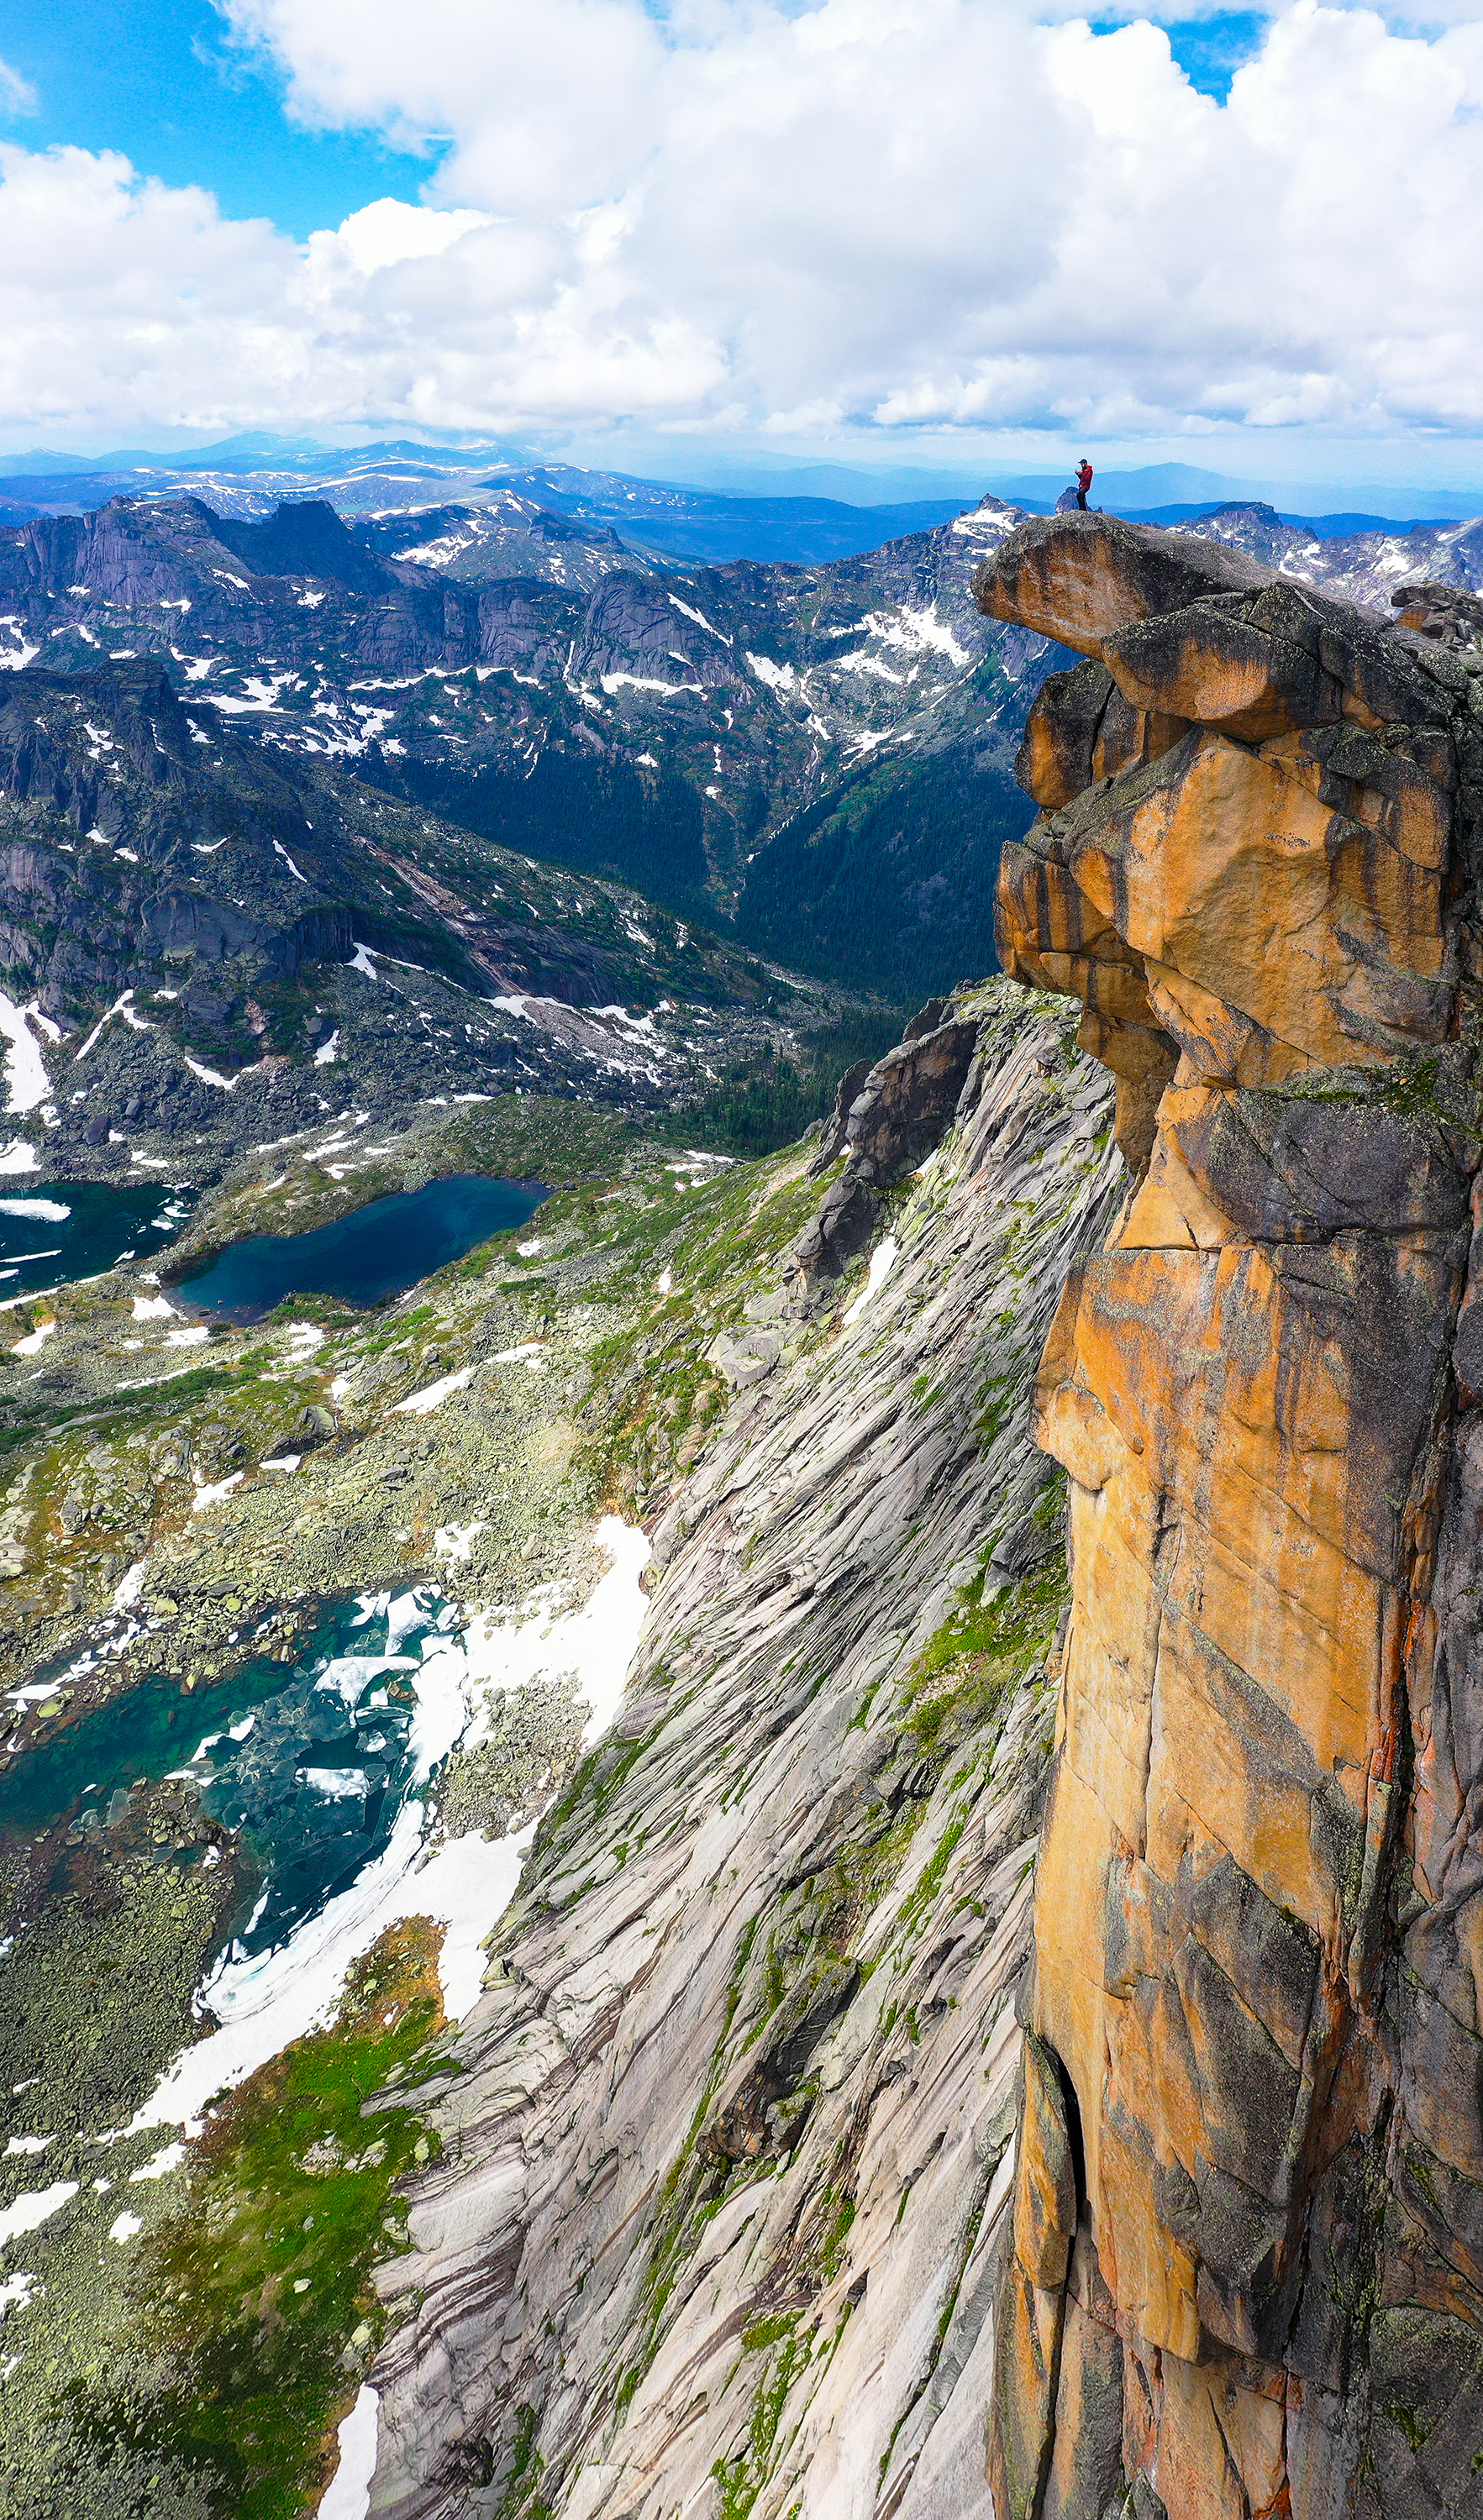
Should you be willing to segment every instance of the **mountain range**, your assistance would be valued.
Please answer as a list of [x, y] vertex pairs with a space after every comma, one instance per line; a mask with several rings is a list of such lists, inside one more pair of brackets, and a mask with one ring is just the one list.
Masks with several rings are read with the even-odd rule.
[[1010, 529], [1016, 514], [992, 499], [952, 522], [817, 569], [740, 562], [684, 572], [648, 565], [612, 538], [507, 493], [492, 507], [450, 506], [350, 525], [324, 500], [284, 503], [265, 520], [222, 518], [202, 501], [113, 499], [84, 517], [38, 518], [0, 533], [0, 632], [10, 663], [72, 673], [157, 656], [189, 705], [203, 742], [224, 723], [251, 729], [275, 754], [335, 766], [525, 854], [628, 882], [684, 920], [726, 922], [755, 951], [903, 1003], [947, 975], [990, 965], [989, 884], [1000, 839], [1026, 819], [1011, 771], [1021, 723], [1049, 651], [1018, 633], [986, 633], [967, 593], [972, 568]]
[[[560, 509], [513, 488], [353, 520], [325, 497], [279, 501], [265, 517], [225, 516], [199, 497], [112, 499], [0, 529], [4, 788], [19, 827], [0, 890], [8, 987], [62, 1026], [93, 1026], [128, 992], [134, 1012], [94, 1058], [105, 1102], [167, 1114], [174, 1105], [149, 1060], [194, 1059], [171, 1087], [224, 1159], [271, 1082], [280, 1107], [318, 1109], [326, 1080], [313, 1070], [332, 1032], [343, 1085], [377, 1102], [446, 1089], [484, 1093], [508, 1073], [560, 1093], [594, 1093], [637, 1115], [781, 1086], [792, 1126], [828, 1055], [880, 1048], [887, 1009], [900, 1011], [994, 966], [993, 880], [1002, 847], [1024, 832], [1030, 808], [1012, 777], [1028, 707], [1047, 672], [1068, 659], [1016, 624], [985, 621], [970, 582], [1024, 514], [987, 495], [975, 509], [852, 556], [800, 568], [786, 562], [688, 567], [642, 554], [598, 514], [607, 476], [547, 477]], [[1483, 583], [1483, 525], [1463, 522], [1323, 540], [1261, 505], [1227, 508], [1199, 531], [1294, 579], [1384, 609], [1408, 578]], [[47, 1160], [107, 1168], [110, 1134], [87, 1096], [55, 1108]], [[620, 1030], [623, 1009], [667, 1037], [657, 1063]], [[381, 955], [415, 972], [393, 1020]], [[229, 1102], [201, 1070], [252, 1078]]]
[[[349, 516], [315, 476], [247, 514], [182, 484], [24, 518], [0, 532], [0, 999], [17, 1261], [50, 1268], [74, 1208], [178, 1184], [173, 1245], [13, 1296], [1, 1375], [0, 2226], [5, 2519], [677, 2520], [1466, 2520], [1477, 2508], [1483, 2298], [1477, 1553], [1482, 1527], [1477, 873], [1483, 858], [1483, 520], [1326, 537], [1258, 501], [1224, 505], [1184, 534], [983, 501], [871, 550], [807, 562], [676, 559], [606, 513], [624, 480], [546, 470]], [[525, 1183], [520, 1224], [366, 1308], [350, 1288], [237, 1323], [207, 1312], [197, 1261], [467, 1172]], [[287, 1940], [265, 1902], [316, 1883]]]

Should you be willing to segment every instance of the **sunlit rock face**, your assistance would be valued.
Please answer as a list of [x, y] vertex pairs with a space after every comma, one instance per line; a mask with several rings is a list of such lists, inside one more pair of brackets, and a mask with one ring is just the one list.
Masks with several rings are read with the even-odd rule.
[[1002, 2278], [990, 2461], [1002, 2520], [1170, 2514], [1170, 2520], [1391, 2520], [1483, 2509], [1483, 1848], [1482, 1424], [1479, 1315], [1476, 873], [1483, 812], [1483, 679], [1441, 642], [1324, 598], [1207, 544], [1091, 516], [1032, 521], [979, 570], [979, 606], [1077, 649], [1089, 661], [1048, 682], [1029, 722], [1019, 772], [1044, 816], [1003, 862], [998, 929], [1007, 971], [1085, 1003], [1081, 1040], [1117, 1077], [1117, 1128], [1134, 1183], [1106, 1246], [1071, 1275], [1040, 1370], [1039, 1439], [1069, 1472], [1072, 1591], [1054, 1772], [1038, 1871], [1012, 2246]]

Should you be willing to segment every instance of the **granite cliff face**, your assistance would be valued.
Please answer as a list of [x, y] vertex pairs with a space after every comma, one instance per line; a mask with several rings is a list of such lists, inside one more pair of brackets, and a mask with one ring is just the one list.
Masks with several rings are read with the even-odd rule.
[[1477, 997], [1483, 681], [1449, 648], [1188, 538], [1079, 517], [1022, 528], [979, 575], [980, 605], [1078, 650], [1088, 661], [1045, 686], [1020, 762], [1043, 818], [1003, 862], [999, 937], [1008, 971], [1084, 1002], [1081, 1040], [1117, 1077], [1118, 1135], [1136, 1181], [1106, 1246], [1072, 1273], [1046, 1349], [1036, 1396], [1040, 1440], [1068, 1472], [1072, 1603], [1036, 1898], [1011, 2251], [1002, 2280], [991, 2454], [1001, 2520], [1167, 2512], [1172, 2520], [1389, 2520], [1479, 2510], [1483, 2487], [1483, 1948], [1477, 1583], [1480, 1553]]
[[889, 1211], [870, 1268], [841, 1288], [794, 1210], [735, 1328], [708, 1350], [736, 1397], [654, 1533], [653, 1605], [619, 1719], [544, 1824], [433, 2114], [443, 2149], [412, 2194], [408, 2254], [378, 2278], [396, 2322], [369, 2377], [382, 2394], [375, 2514], [458, 2515], [901, 2514], [991, 2517], [984, 2446], [995, 2272], [1011, 2189], [1015, 1990], [1025, 1958], [1034, 1837], [1054, 1698], [1045, 1672], [1064, 1601], [1060, 1477], [1033, 1446], [1029, 1380], [1066, 1267], [1101, 1241], [1119, 1191], [1106, 1079], [1074, 1050], [1065, 1014], [1000, 982], [924, 1015], [924, 1029], [854, 1098], [844, 1169]]

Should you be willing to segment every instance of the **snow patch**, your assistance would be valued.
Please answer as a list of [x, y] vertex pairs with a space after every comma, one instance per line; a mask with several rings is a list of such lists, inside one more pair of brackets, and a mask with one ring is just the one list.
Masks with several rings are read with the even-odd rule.
[[473, 1541], [487, 1526], [484, 1521], [475, 1519], [464, 1525], [454, 1523], [436, 1528], [433, 1540], [434, 1553], [452, 1562], [466, 1562], [471, 1558]]
[[0, 2246], [4, 2246], [12, 2239], [33, 2231], [57, 2213], [78, 2192], [80, 2182], [73, 2181], [58, 2181], [44, 2190], [22, 2192], [8, 2208], [0, 2209]]
[[20, 643], [16, 648], [0, 650], [0, 669], [22, 670], [40, 653], [39, 644], [27, 644], [24, 640], [20, 615], [0, 616], [0, 628], [11, 634]]
[[872, 1253], [867, 1281], [843, 1315], [843, 1327], [852, 1327], [891, 1273], [899, 1256], [899, 1247], [894, 1237], [887, 1237]]
[[685, 694], [699, 696], [703, 687], [697, 682], [674, 683], [655, 678], [640, 676], [620, 671], [602, 674], [600, 678], [604, 690], [611, 698], [623, 687], [669, 697]]
[[141, 1597], [148, 1558], [138, 1561], [128, 1569], [115, 1588], [112, 1598], [112, 1607], [115, 1612], [127, 1611], [137, 1606]]
[[361, 2384], [354, 2406], [337, 2427], [339, 2461], [318, 2508], [318, 2520], [365, 2520], [378, 2453], [379, 2416], [379, 2394], [372, 2386]]
[[393, 1414], [410, 1414], [421, 1417], [435, 1412], [451, 1394], [468, 1387], [474, 1369], [471, 1366], [449, 1374], [414, 1393], [395, 1405]]
[[685, 603], [671, 592], [668, 600], [673, 608], [730, 649], [734, 646], [733, 638], [716, 630], [700, 610]]
[[26, 1013], [0, 990], [0, 1031], [8, 1045], [5, 1059], [8, 1112], [22, 1113], [33, 1109], [49, 1096], [50, 1085], [40, 1048], [26, 1021]]
[[182, 2166], [185, 2156], [184, 2144], [178, 2140], [167, 2144], [148, 2161], [130, 2172], [130, 2182], [156, 2182], [171, 2174]]

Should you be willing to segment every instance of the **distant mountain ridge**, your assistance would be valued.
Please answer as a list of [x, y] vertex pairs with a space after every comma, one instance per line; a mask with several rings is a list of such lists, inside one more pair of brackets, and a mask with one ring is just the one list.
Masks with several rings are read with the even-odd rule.
[[[114, 499], [83, 516], [39, 517], [0, 534], [0, 660], [77, 672], [140, 652], [158, 656], [182, 691], [223, 719], [247, 719], [270, 748], [340, 765], [509, 847], [630, 883], [685, 920], [735, 922], [739, 937], [781, 962], [912, 1002], [994, 960], [989, 903], [998, 845], [1028, 818], [1011, 771], [1020, 724], [1048, 658], [1043, 643], [986, 628], [970, 603], [970, 573], [1017, 515], [994, 500], [932, 529], [812, 569], [742, 562], [682, 571], [640, 561], [605, 525], [558, 517], [504, 489], [488, 507], [455, 504], [353, 525], [323, 500], [282, 504], [268, 519], [222, 518], [202, 499]], [[902, 800], [921, 761], [934, 802], [922, 817]], [[768, 846], [801, 813], [785, 849], [789, 881]]]
[[[876, 548], [816, 564], [674, 562], [636, 551], [603, 512], [628, 500], [646, 525], [692, 494], [551, 468], [460, 499], [349, 519], [327, 498], [293, 498], [259, 516], [223, 515], [200, 496], [112, 498], [83, 515], [39, 516], [0, 533], [0, 662], [75, 672], [152, 654], [210, 722], [245, 721], [270, 749], [337, 768], [525, 856], [631, 885], [683, 921], [721, 928], [784, 966], [876, 991], [904, 1008], [994, 964], [989, 906], [999, 847], [1031, 818], [1011, 774], [1026, 710], [1056, 652], [1015, 628], [984, 622], [970, 601], [971, 572], [1023, 516], [998, 499]], [[1191, 520], [1186, 529], [1237, 548], [1299, 580], [1388, 610], [1389, 590], [1411, 577], [1471, 589], [1483, 582], [1483, 523], [1435, 524], [1324, 540], [1257, 503]]]
[[621, 528], [626, 541], [651, 561], [740, 558], [806, 563], [865, 551], [898, 535], [948, 520], [968, 502], [948, 496], [862, 505], [828, 497], [716, 491], [561, 465], [522, 465], [495, 446], [447, 450], [404, 440], [378, 442], [351, 450], [319, 449], [249, 435], [169, 458], [129, 454], [76, 460], [39, 450], [25, 458], [0, 458], [0, 522], [19, 524], [38, 516], [81, 513], [117, 496], [157, 498], [202, 493], [218, 514], [260, 519], [281, 503], [313, 491], [348, 517], [377, 518], [426, 508], [442, 499], [472, 507], [505, 505], [512, 497], [584, 524]]

